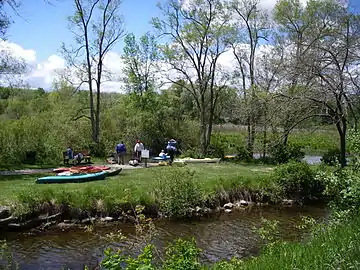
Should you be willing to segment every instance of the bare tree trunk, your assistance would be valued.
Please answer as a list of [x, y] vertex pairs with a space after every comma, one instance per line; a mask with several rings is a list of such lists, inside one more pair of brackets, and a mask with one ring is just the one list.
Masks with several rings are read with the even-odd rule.
[[264, 117], [263, 134], [263, 150], [262, 157], [264, 158], [266, 157], [267, 139], [267, 108], [265, 107], [264, 113]]
[[347, 126], [346, 119], [340, 119], [342, 120], [335, 124], [337, 125], [336, 126], [339, 134], [340, 144], [340, 164], [343, 169], [346, 165], [347, 164], [346, 159], [346, 136]]

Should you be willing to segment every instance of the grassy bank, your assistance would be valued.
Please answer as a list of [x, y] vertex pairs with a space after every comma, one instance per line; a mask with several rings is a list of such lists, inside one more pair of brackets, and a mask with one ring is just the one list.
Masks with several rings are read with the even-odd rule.
[[[277, 188], [269, 176], [273, 167], [222, 164], [216, 164], [188, 165], [182, 168], [166, 167], [159, 167], [146, 169], [124, 170], [118, 176], [110, 177], [103, 181], [99, 181], [83, 183], [57, 184], [51, 184], [45, 185], [35, 184], [35, 180], [38, 176], [31, 175], [23, 176], [0, 176], [0, 187], [2, 195], [0, 199], [0, 205], [14, 205], [16, 210], [20, 213], [32, 211], [44, 203], [49, 203], [58, 205], [65, 204], [77, 209], [107, 212], [120, 211], [123, 206], [129, 203], [134, 204], [152, 205], [159, 204], [162, 196], [164, 201], [170, 199], [163, 197], [170, 195], [164, 193], [164, 186], [168, 187], [177, 181], [176, 177], [188, 178], [190, 184], [197, 192], [195, 201], [189, 200], [188, 204], [204, 202], [221, 194], [226, 197], [234, 189], [264, 191]], [[179, 190], [188, 186], [178, 186]], [[187, 192], [185, 189], [177, 192]]]
[[263, 253], [258, 257], [247, 260], [243, 262], [231, 263], [228, 262], [216, 264], [212, 269], [216, 270], [225, 269], [229, 270], [234, 269], [245, 270], [266, 269], [282, 269], [286, 270], [295, 269], [316, 269], [320, 270], [331, 269], [360, 269], [360, 244], [360, 216], [359, 214], [350, 221], [334, 226], [328, 226], [324, 229], [318, 232], [310, 241], [301, 243], [280, 243], [265, 249]]

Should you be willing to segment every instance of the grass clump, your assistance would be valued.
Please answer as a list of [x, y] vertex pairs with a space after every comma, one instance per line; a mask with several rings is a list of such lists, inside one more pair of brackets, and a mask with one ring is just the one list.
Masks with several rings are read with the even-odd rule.
[[159, 176], [158, 181], [155, 188], [155, 195], [159, 203], [161, 210], [166, 213], [171, 217], [182, 217], [190, 215], [192, 211], [192, 208], [202, 203], [202, 193], [198, 181], [198, 175], [195, 175], [195, 171], [190, 170], [185, 168], [170, 168], [167, 170], [162, 172]]

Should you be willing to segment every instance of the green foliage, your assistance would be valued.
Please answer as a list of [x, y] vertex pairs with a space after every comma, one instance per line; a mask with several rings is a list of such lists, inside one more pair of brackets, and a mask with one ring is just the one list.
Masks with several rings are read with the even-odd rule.
[[270, 220], [263, 218], [261, 220], [261, 225], [259, 228], [255, 229], [256, 233], [259, 235], [262, 240], [267, 242], [270, 245], [272, 245], [278, 241], [280, 237], [279, 236], [279, 221], [275, 220]]
[[126, 256], [122, 255], [120, 250], [116, 251], [109, 248], [104, 251], [104, 258], [101, 263], [101, 265], [104, 269], [111, 270], [118, 270], [122, 269], [131, 270], [150, 270], [157, 269], [152, 265], [153, 259], [153, 253], [154, 245], [147, 245], [142, 252], [138, 257], [134, 258], [130, 256]]
[[191, 270], [201, 270], [201, 265], [199, 260], [199, 256], [201, 251], [200, 249], [196, 247], [196, 243], [194, 238], [188, 241], [181, 239], [176, 240], [175, 242], [167, 247], [165, 253], [165, 258], [161, 269], [168, 270], [178, 269]]
[[330, 149], [322, 156], [321, 161], [327, 165], [334, 166], [338, 164], [339, 164], [340, 158], [340, 153], [341, 155], [340, 149], [336, 148], [332, 149]]
[[0, 269], [9, 270], [14, 270], [19, 269], [19, 267], [13, 257], [13, 254], [10, 247], [8, 245], [6, 241], [7, 240], [0, 240]]
[[276, 164], [280, 164], [288, 162], [290, 160], [300, 161], [304, 158], [305, 154], [306, 153], [302, 151], [302, 147], [300, 145], [296, 144], [288, 144], [285, 146], [281, 144], [280, 145], [276, 145], [270, 148], [269, 150], [269, 154], [270, 154], [272, 159]]
[[321, 171], [317, 173], [316, 178], [324, 182], [325, 186], [324, 194], [332, 199], [331, 206], [335, 209], [343, 210], [348, 209], [352, 210], [357, 209], [360, 205], [360, 176], [357, 170], [352, 168], [345, 168], [333, 172], [331, 171]]
[[324, 184], [319, 178], [315, 178], [315, 175], [309, 165], [303, 162], [289, 162], [291, 163], [283, 164], [276, 168], [273, 174], [274, 179], [283, 189], [286, 195], [298, 197], [300, 199], [306, 199], [304, 198], [312, 199], [313, 197], [317, 197], [321, 195], [324, 189]]
[[172, 167], [158, 175], [158, 181], [156, 187], [155, 194], [160, 206], [160, 209], [171, 217], [183, 217], [191, 214], [191, 209], [201, 203], [202, 194], [198, 184], [198, 178], [194, 171], [184, 168], [172, 168]]
[[[317, 269], [321, 270], [332, 269], [358, 269], [360, 266], [359, 254], [360, 248], [357, 244], [360, 240], [360, 216], [358, 213], [348, 222], [343, 222], [336, 226], [328, 226], [319, 231], [313, 238], [304, 243], [278, 243], [272, 246], [266, 253], [262, 253], [259, 257], [249, 259], [242, 264], [238, 264], [237, 270], [248, 270], [263, 269], [267, 270], [278, 269]], [[215, 264], [214, 269], [218, 269]]]
[[208, 149], [208, 155], [209, 157], [213, 157], [222, 158], [228, 150], [229, 148], [229, 142], [227, 139], [225, 135], [218, 133], [214, 133], [211, 138], [211, 142]]

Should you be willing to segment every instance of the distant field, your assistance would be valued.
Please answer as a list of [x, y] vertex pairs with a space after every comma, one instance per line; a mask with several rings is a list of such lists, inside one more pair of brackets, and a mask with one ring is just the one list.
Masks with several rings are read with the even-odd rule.
[[[289, 138], [289, 143], [299, 144], [305, 149], [306, 154], [315, 155], [321, 155], [329, 149], [338, 147], [338, 136], [337, 132], [335, 128], [331, 126], [322, 126], [317, 128], [301, 129], [294, 129]], [[214, 137], [218, 134], [225, 137], [229, 144], [236, 145], [229, 147], [229, 153], [235, 151], [236, 146], [246, 144], [247, 128], [246, 126], [227, 124], [224, 125], [216, 125], [214, 128]], [[262, 134], [261, 127], [257, 129], [258, 134], [255, 143], [255, 152], [262, 152]], [[272, 136], [269, 132], [268, 137]]]

